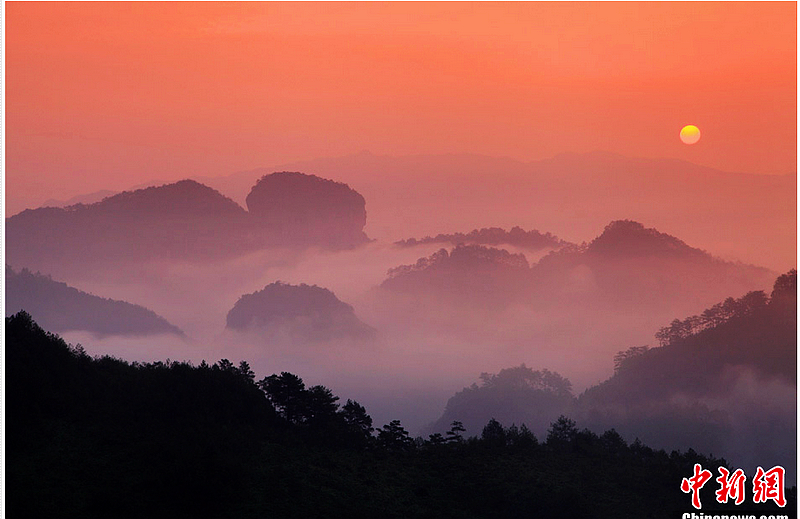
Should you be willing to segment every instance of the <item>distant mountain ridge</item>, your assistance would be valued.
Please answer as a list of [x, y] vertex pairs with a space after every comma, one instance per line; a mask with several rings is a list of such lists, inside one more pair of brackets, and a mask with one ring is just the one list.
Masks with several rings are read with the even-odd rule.
[[82, 207], [91, 209], [103, 213], [124, 213], [140, 218], [153, 217], [157, 218], [170, 217], [198, 216], [203, 217], [209, 216], [214, 217], [242, 216], [246, 211], [232, 200], [213, 189], [193, 180], [186, 179], [173, 183], [123, 192], [105, 199], [98, 203]]
[[574, 304], [599, 304], [611, 306], [661, 305], [667, 307], [675, 302], [688, 301], [712, 301], [732, 292], [744, 292], [768, 286], [775, 274], [767, 269], [721, 260], [674, 237], [630, 220], [618, 220], [610, 223], [599, 236], [587, 244], [577, 245], [568, 244], [548, 254], [529, 267], [523, 254], [511, 254], [503, 249], [473, 245], [458, 245], [450, 252], [444, 249], [413, 264], [390, 269], [381, 289], [427, 296], [444, 295], [457, 303], [487, 299], [500, 304], [524, 300], [535, 305]]
[[348, 184], [370, 202], [370, 222], [366, 232], [381, 241], [395, 241], [404, 236], [435, 236], [443, 228], [477, 228], [488, 225], [509, 228], [515, 225], [544, 228], [568, 241], [577, 242], [595, 234], [599, 224], [624, 217], [647, 222], [724, 257], [762, 265], [781, 272], [797, 264], [796, 237], [797, 175], [758, 175], [722, 171], [678, 159], [626, 157], [615, 153], [597, 151], [585, 153], [566, 153], [531, 162], [473, 154], [390, 156], [365, 152], [344, 156], [300, 161], [219, 176], [197, 176], [192, 178], [213, 188], [244, 206], [246, 196], [259, 178], [274, 171], [302, 171]]
[[439, 234], [433, 237], [429, 236], [420, 239], [412, 238], [395, 242], [395, 245], [402, 247], [410, 247], [422, 244], [439, 243], [447, 243], [453, 245], [465, 244], [484, 245], [509, 245], [532, 250], [539, 250], [547, 248], [557, 248], [570, 244], [548, 232], [542, 233], [537, 230], [526, 231], [518, 226], [514, 226], [508, 231], [498, 227], [475, 229], [467, 233]]
[[588, 244], [576, 247], [566, 247], [545, 256], [532, 269], [532, 281], [537, 293], [559, 293], [564, 286], [614, 307], [634, 305], [680, 304], [705, 305], [730, 293], [741, 293], [768, 287], [777, 274], [766, 268], [723, 260], [687, 244], [682, 240], [630, 220], [616, 220], [606, 226], [602, 233]]
[[16, 272], [7, 265], [5, 276], [6, 317], [24, 310], [54, 331], [59, 333], [67, 331], [86, 331], [101, 335], [147, 335], [165, 333], [183, 336], [184, 332], [147, 308], [127, 302], [99, 297], [79, 290], [40, 274], [35, 274], [26, 269]]
[[797, 190], [796, 175], [758, 175], [722, 171], [678, 159], [638, 158], [605, 152], [567, 153], [531, 162], [472, 154], [389, 156], [364, 152], [341, 157], [323, 158], [284, 164], [270, 169], [262, 168], [214, 178], [204, 177], [202, 181], [243, 204], [249, 188], [262, 174], [277, 170], [304, 171], [349, 184], [370, 202], [369, 235], [382, 241], [395, 241], [404, 236], [434, 236], [443, 229], [476, 229], [486, 226], [547, 229], [566, 241], [579, 242], [596, 233], [599, 225], [622, 218], [647, 222], [724, 257], [767, 266], [781, 272], [796, 264], [796, 224]]
[[39, 207], [65, 207], [80, 204], [90, 204], [98, 202], [110, 196], [117, 194], [117, 191], [105, 190], [99, 190], [94, 192], [74, 196], [66, 200], [60, 200], [51, 198], [42, 203]]

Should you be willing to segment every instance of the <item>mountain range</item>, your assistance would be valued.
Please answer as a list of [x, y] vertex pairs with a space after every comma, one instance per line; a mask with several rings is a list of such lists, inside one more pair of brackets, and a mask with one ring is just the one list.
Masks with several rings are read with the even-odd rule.
[[609, 223], [602, 233], [588, 244], [562, 246], [529, 267], [524, 254], [478, 245], [458, 245], [449, 251], [443, 249], [412, 264], [391, 269], [381, 287], [385, 292], [412, 294], [420, 298], [437, 298], [460, 304], [490, 303], [494, 307], [521, 301], [536, 307], [566, 306], [575, 310], [586, 307], [623, 308], [689, 308], [710, 303], [731, 294], [768, 287], [775, 274], [767, 269], [719, 259], [674, 237], [630, 220], [620, 220]]
[[353, 155], [296, 162], [217, 177], [196, 178], [242, 204], [255, 179], [275, 170], [302, 171], [349, 184], [368, 200], [370, 218], [365, 231], [378, 240], [395, 241], [405, 236], [426, 236], [488, 226], [545, 229], [567, 241], [580, 243], [587, 236], [595, 236], [606, 222], [622, 219], [641, 220], [728, 259], [767, 266], [775, 271], [784, 271], [796, 265], [796, 222], [797, 190], [796, 175], [757, 175], [723, 171], [680, 160], [630, 157], [600, 151], [584, 153], [565, 153], [532, 162], [470, 154], [399, 156], [377, 155], [367, 152]]

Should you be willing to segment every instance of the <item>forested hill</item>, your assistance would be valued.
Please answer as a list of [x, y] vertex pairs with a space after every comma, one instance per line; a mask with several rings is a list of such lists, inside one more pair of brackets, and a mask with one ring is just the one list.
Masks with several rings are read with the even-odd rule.
[[274, 282], [253, 293], [242, 295], [227, 315], [226, 328], [234, 330], [251, 330], [264, 335], [267, 340], [270, 332], [281, 330], [300, 340], [312, 341], [328, 338], [341, 338], [366, 339], [375, 336], [376, 330], [359, 320], [352, 306], [338, 299], [335, 294], [326, 288], [308, 284], [293, 285], [280, 282]]
[[581, 398], [586, 405], [662, 399], [680, 393], [701, 396], [726, 393], [733, 378], [725, 376], [725, 370], [740, 368], [751, 370], [758, 376], [767, 379], [777, 377], [796, 386], [797, 378], [797, 272], [793, 270], [778, 277], [769, 296], [761, 291], [751, 292], [738, 299], [729, 298], [697, 315], [675, 320], [657, 332], [655, 337], [662, 345], [654, 349], [634, 347], [617, 355], [615, 361], [615, 375], [607, 381], [587, 391]]
[[[6, 318], [6, 505], [12, 517], [188, 517], [404, 517], [498, 518], [503, 517], [675, 517], [691, 508], [689, 497], [678, 489], [682, 478], [690, 476], [694, 462], [713, 469], [725, 462], [697, 454], [655, 451], [637, 442], [628, 444], [612, 430], [598, 436], [561, 417], [539, 441], [528, 431], [490, 421], [479, 437], [463, 438], [461, 425], [454, 422], [448, 434], [412, 439], [397, 420], [373, 431], [371, 418], [359, 403], [348, 400], [344, 405], [324, 386], [306, 387], [300, 378], [287, 372], [258, 379], [245, 361], [236, 365], [227, 360], [196, 366], [181, 362], [131, 363], [106, 357], [92, 359], [84, 351], [41, 329], [26, 313]], [[705, 511], [714, 509], [714, 489], [708, 484], [701, 493]], [[797, 497], [790, 491], [787, 498], [793, 507]]]

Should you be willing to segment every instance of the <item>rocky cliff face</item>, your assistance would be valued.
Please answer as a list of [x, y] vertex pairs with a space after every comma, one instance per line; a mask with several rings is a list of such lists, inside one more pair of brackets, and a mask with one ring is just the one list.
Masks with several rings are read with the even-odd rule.
[[257, 223], [262, 231], [288, 244], [313, 243], [344, 247], [356, 245], [368, 241], [363, 229], [366, 224], [365, 200], [360, 194], [345, 184], [310, 175], [294, 172], [279, 172], [261, 177], [245, 200], [252, 220]]

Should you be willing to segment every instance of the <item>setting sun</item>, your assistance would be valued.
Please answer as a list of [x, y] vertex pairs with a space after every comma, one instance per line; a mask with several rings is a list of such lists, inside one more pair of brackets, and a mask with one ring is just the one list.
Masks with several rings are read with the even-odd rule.
[[700, 140], [701, 135], [700, 131], [698, 127], [693, 125], [687, 125], [682, 128], [680, 133], [680, 137], [681, 141], [685, 144], [691, 145], [696, 143]]

